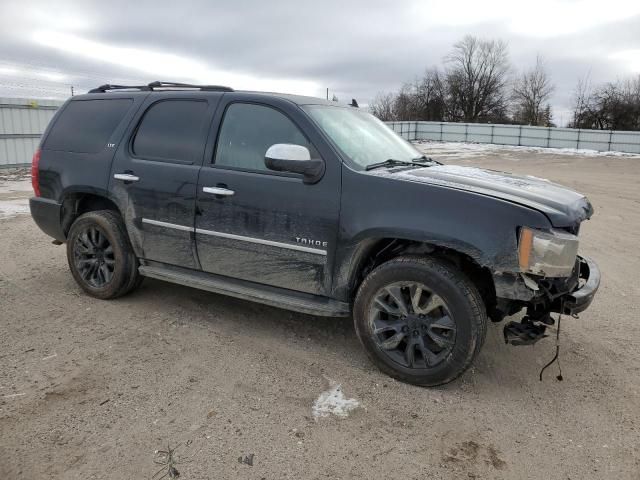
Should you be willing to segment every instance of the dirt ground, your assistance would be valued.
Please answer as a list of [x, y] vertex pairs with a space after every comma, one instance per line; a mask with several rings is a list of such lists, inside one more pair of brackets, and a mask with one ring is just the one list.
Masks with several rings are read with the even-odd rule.
[[[374, 368], [359, 345], [350, 320], [316, 318], [151, 280], [131, 295], [109, 303], [84, 296], [67, 269], [64, 246], [54, 246], [26, 214], [0, 220], [0, 479], [150, 479], [162, 466], [154, 464], [155, 451], [174, 447], [181, 479], [465, 478], [640, 479], [640, 319], [638, 273], [640, 266], [640, 158], [594, 157], [521, 151], [471, 152], [455, 158], [446, 148], [422, 147], [445, 162], [480, 166], [540, 176], [587, 193], [597, 212], [583, 227], [581, 251], [597, 260], [602, 270], [602, 285], [593, 306], [578, 319], [563, 319], [561, 363], [565, 381], [556, 381], [556, 366], [549, 369], [543, 382], [538, 381], [539, 370], [555, 353], [551, 338], [527, 348], [504, 345], [501, 324], [490, 324], [485, 346], [474, 366], [460, 379], [442, 388], [424, 389], [395, 382]], [[334, 382], [340, 383], [345, 396], [361, 404], [347, 416], [313, 417], [312, 404]]]

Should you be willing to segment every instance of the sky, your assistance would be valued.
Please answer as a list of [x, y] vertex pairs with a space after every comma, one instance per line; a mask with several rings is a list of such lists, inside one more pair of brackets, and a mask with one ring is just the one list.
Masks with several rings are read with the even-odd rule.
[[279, 1], [257, 0], [210, 1], [137, 1], [0, 0], [0, 96], [54, 98], [67, 98], [73, 85], [76, 94], [105, 83], [141, 84], [157, 80], [220, 84], [242, 89], [285, 92], [325, 97], [326, 88], [344, 102], [354, 98], [364, 106], [379, 92], [397, 90], [404, 82], [416, 80], [427, 68], [440, 65], [453, 44], [468, 34], [487, 39], [501, 39], [508, 42], [513, 75], [535, 63], [536, 55], [542, 55], [555, 87], [552, 102], [555, 122], [564, 125], [569, 119], [572, 92], [579, 78], [589, 78], [592, 85], [640, 74], [640, 0], [542, 0], [525, 2], [514, 0], [452, 1], [410, 0], [380, 1], [375, 0]]

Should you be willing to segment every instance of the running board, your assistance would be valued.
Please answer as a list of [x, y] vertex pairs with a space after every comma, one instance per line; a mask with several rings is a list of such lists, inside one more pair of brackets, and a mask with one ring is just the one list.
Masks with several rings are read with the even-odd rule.
[[199, 289], [264, 304], [285, 309], [313, 315], [322, 316], [345, 317], [351, 314], [349, 304], [324, 297], [270, 286], [263, 285], [204, 272], [189, 270], [177, 267], [150, 265], [141, 265], [138, 272], [144, 276]]

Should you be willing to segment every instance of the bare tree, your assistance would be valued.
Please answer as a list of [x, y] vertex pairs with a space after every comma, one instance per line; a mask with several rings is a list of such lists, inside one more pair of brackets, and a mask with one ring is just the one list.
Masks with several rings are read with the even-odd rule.
[[512, 91], [512, 97], [514, 104], [515, 114], [515, 118], [518, 123], [526, 124], [536, 126], [542, 125], [545, 119], [546, 113], [542, 106], [547, 101], [555, 89], [546, 70], [543, 59], [537, 55], [535, 67], [525, 71], [518, 77], [514, 83]]
[[463, 40], [454, 44], [452, 52], [445, 58], [446, 69], [448, 116], [453, 120], [460, 120], [471, 122], [498, 120], [506, 114], [507, 101], [506, 86], [510, 67], [506, 42], [499, 40], [482, 40], [472, 36], [466, 36]]
[[574, 105], [573, 120], [570, 126], [577, 128], [585, 128], [623, 130], [640, 130], [640, 76], [603, 84], [592, 89], [587, 79], [579, 81], [574, 94]]
[[443, 121], [445, 111], [443, 81], [441, 75], [437, 69], [432, 69], [426, 71], [423, 77], [415, 80], [413, 83], [405, 83], [397, 94], [393, 100], [393, 117], [397, 120], [408, 120]]
[[414, 85], [415, 107], [415, 120], [440, 121], [444, 120], [446, 108], [445, 101], [445, 83], [439, 70], [435, 68], [426, 71], [423, 77]]
[[409, 84], [404, 84], [398, 93], [394, 98], [393, 105], [393, 114], [395, 119], [401, 121], [412, 120], [416, 120], [416, 100], [413, 85]]
[[371, 113], [383, 121], [391, 121], [396, 119], [394, 112], [394, 95], [391, 93], [386, 93], [380, 92], [368, 106]]
[[544, 108], [543, 110], [542, 108], [541, 115], [541, 121], [540, 126], [549, 127], [554, 127], [558, 126], [554, 123], [553, 118], [551, 106], [548, 102]]
[[592, 98], [590, 80], [590, 74], [588, 73], [584, 78], [579, 79], [573, 94], [573, 120], [569, 124], [570, 127], [580, 128], [580, 125], [585, 122], [585, 117], [590, 115], [588, 111], [591, 107], [593, 102]]

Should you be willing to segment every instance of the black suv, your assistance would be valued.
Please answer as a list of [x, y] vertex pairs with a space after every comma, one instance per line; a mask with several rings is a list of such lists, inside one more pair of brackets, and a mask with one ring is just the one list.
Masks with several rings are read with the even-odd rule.
[[32, 173], [35, 196], [29, 203], [35, 223], [58, 243], [66, 243], [69, 268], [76, 281], [90, 295], [103, 299], [115, 298], [134, 290], [145, 276], [315, 315], [353, 316], [357, 335], [374, 363], [387, 374], [413, 384], [429, 386], [450, 382], [468, 368], [484, 342], [488, 318], [497, 322], [526, 308], [526, 316], [503, 327], [506, 342], [527, 345], [543, 337], [546, 326], [554, 323], [550, 313], [577, 314], [589, 306], [599, 285], [600, 274], [594, 262], [577, 255], [579, 225], [594, 212], [585, 196], [548, 181], [467, 167], [447, 166], [427, 158], [373, 116], [355, 107], [308, 97], [239, 91], [228, 88], [155, 82], [143, 87], [103, 86], [67, 101], [51, 122], [34, 157]]

